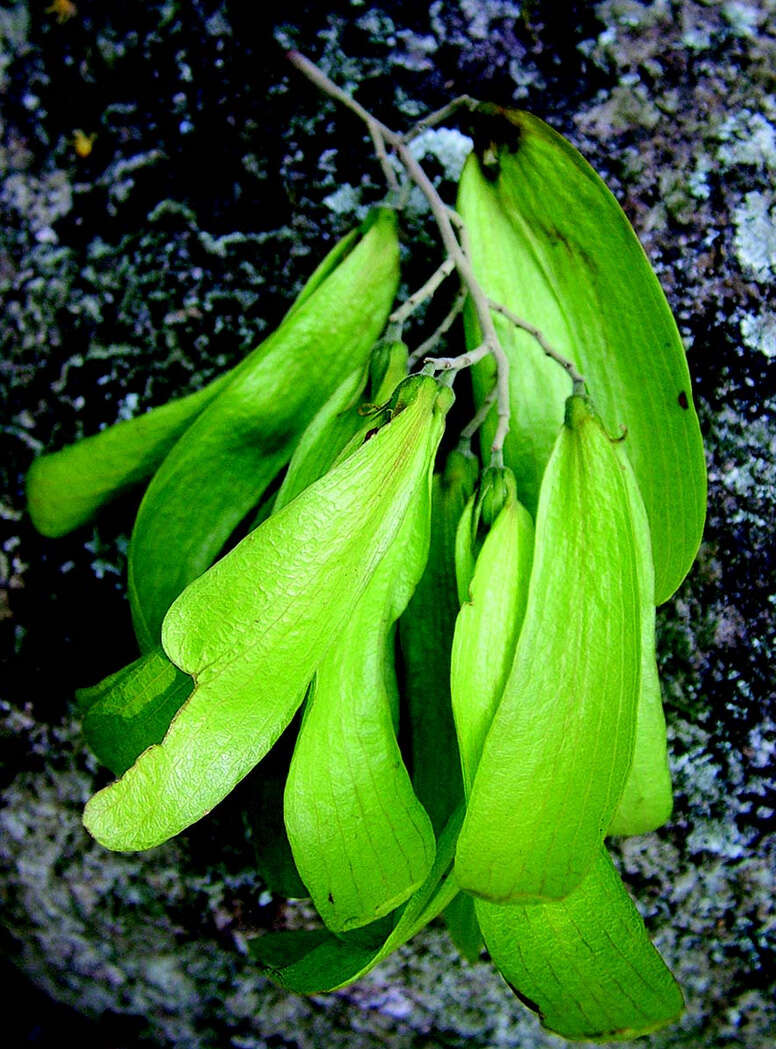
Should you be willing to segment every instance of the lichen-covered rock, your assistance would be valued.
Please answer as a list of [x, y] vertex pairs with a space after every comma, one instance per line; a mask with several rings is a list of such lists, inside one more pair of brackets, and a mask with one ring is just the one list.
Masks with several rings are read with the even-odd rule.
[[[84, 5], [62, 23], [42, 5], [13, 4], [0, 11], [0, 296], [0, 387], [3, 493], [0, 502], [0, 629], [4, 654], [0, 890], [11, 958], [32, 981], [85, 1016], [124, 1015], [154, 1044], [203, 1048], [277, 1045], [557, 1047], [485, 962], [460, 961], [441, 927], [432, 927], [353, 988], [307, 1001], [278, 991], [257, 976], [244, 945], [262, 930], [304, 919], [304, 912], [267, 894], [251, 868], [254, 845], [241, 817], [242, 792], [182, 838], [140, 856], [109, 854], [80, 828], [81, 804], [103, 778], [84, 749], [72, 696], [74, 687], [97, 679], [134, 655], [123, 588], [131, 499], [73, 537], [49, 542], [35, 536], [24, 514], [23, 475], [33, 456], [203, 383], [232, 362], [282, 314], [315, 258], [383, 190], [360, 127], [285, 69], [280, 43], [298, 45], [391, 125], [401, 127], [462, 92], [528, 108], [570, 137], [609, 183], [630, 216], [669, 296], [686, 343], [709, 459], [709, 514], [704, 543], [691, 577], [659, 615], [660, 650], [677, 796], [673, 819], [661, 832], [621, 843], [616, 859], [688, 1001], [684, 1019], [648, 1040], [653, 1049], [772, 1045], [774, 1027], [774, 761], [776, 726], [772, 663], [774, 607], [776, 272], [776, 45], [774, 0], [604, 2], [567, 5], [562, 18], [550, 3], [483, 2], [287, 5], [255, 30], [256, 5], [155, 0], [143, 5]], [[408, 287], [423, 281], [439, 257], [433, 234], [420, 207], [410, 210], [404, 275]], [[440, 180], [454, 176], [461, 135], [431, 134], [428, 170]], [[75, 130], [96, 135], [87, 156], [77, 154]]]

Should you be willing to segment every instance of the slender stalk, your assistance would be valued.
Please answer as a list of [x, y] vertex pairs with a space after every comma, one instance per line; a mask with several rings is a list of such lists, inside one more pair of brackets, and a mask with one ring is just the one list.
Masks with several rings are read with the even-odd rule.
[[374, 125], [370, 124], [368, 128], [372, 140], [376, 155], [381, 166], [385, 179], [390, 191], [399, 196], [401, 189], [396, 173], [390, 163], [386, 148], [385, 141], [382, 135]]
[[471, 258], [471, 251], [468, 230], [464, 221], [460, 214], [453, 208], [447, 205], [447, 211], [451, 221], [457, 232], [462, 249], [467, 258]]
[[539, 345], [545, 354], [557, 363], [567, 372], [573, 383], [573, 393], [582, 393], [585, 386], [585, 379], [570, 360], [564, 357], [550, 345], [541, 331], [533, 325], [519, 317], [505, 306], [492, 300], [490, 300], [490, 309], [505, 317], [511, 324], [529, 334]]
[[[450, 372], [456, 372], [473, 366], [481, 361], [492, 352], [490, 346], [484, 342], [473, 350], [453, 357], [438, 357], [428, 358], [427, 364], [433, 371]], [[498, 382], [495, 387], [498, 391]]]
[[403, 140], [407, 143], [412, 141], [425, 131], [442, 123], [462, 108], [467, 108], [471, 113], [481, 105], [477, 100], [467, 95], [463, 95], [456, 98], [440, 109], [427, 115], [419, 121], [415, 125], [408, 133], [403, 136]]
[[403, 324], [422, 303], [431, 298], [444, 280], [455, 270], [453, 259], [446, 258], [443, 262], [425, 283], [415, 292], [395, 311], [389, 317], [390, 322], [399, 325]]
[[[400, 136], [378, 120], [298, 51], [288, 51], [288, 59], [322, 91], [354, 112], [367, 126], [390, 189], [400, 197], [412, 181], [425, 196], [437, 225], [448, 257], [428, 282], [391, 316], [391, 320], [398, 325], [415, 310], [421, 301], [431, 296], [453, 268], [457, 269], [464, 289], [472, 301], [483, 340], [476, 350], [455, 358], [444, 358], [428, 362], [430, 369], [451, 373], [472, 365], [489, 354], [494, 357], [496, 368], [495, 399], [498, 419], [491, 450], [492, 465], [503, 465], [503, 447], [510, 422], [509, 363], [494, 326], [492, 313], [497, 312], [536, 340], [546, 355], [557, 362], [571, 377], [574, 393], [584, 391], [585, 381], [572, 362], [553, 348], [540, 330], [485, 294], [472, 269], [467, 230], [459, 215], [442, 201], [423, 168], [407, 146], [425, 130], [440, 123], [464, 106], [474, 112], [480, 104], [468, 96], [461, 96], [417, 123], [406, 135]], [[413, 363], [422, 357], [448, 329], [459, 309], [458, 299], [449, 316], [435, 333], [412, 354]], [[386, 146], [391, 147], [409, 177], [401, 189], [387, 154]]]
[[409, 356], [409, 363], [410, 367], [426, 357], [437, 345], [441, 339], [447, 332], [463, 309], [468, 293], [462, 288], [458, 293], [452, 307], [446, 316], [430, 336], [415, 349]]
[[496, 399], [497, 393], [497, 389], [495, 384], [488, 393], [472, 419], [462, 431], [460, 437], [458, 448], [462, 451], [469, 451], [472, 438], [484, 423]]

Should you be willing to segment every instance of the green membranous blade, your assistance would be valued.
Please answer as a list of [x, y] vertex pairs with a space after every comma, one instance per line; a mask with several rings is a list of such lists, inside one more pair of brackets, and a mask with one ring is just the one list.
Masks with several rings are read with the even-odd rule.
[[639, 693], [633, 759], [618, 807], [607, 833], [614, 835], [642, 834], [655, 829], [667, 821], [671, 813], [673, 798], [667, 750], [666, 726], [656, 659], [654, 581], [648, 520], [633, 470], [623, 448], [627, 441], [615, 446], [625, 481], [634, 527], [641, 599], [641, 660]]
[[396, 909], [424, 882], [434, 860], [435, 842], [430, 820], [414, 793], [398, 744], [393, 718], [393, 695], [396, 691], [394, 656], [394, 625], [422, 573], [429, 550], [429, 476], [420, 478], [419, 487], [393, 544], [377, 568], [346, 626], [318, 667], [289, 770], [284, 802], [285, 822], [298, 869], [326, 926], [338, 932], [366, 925]]
[[584, 880], [562, 902], [498, 905], [479, 900], [475, 903], [477, 917], [493, 962], [521, 1000], [538, 1015], [545, 1028], [568, 1039], [599, 1041], [630, 1040], [666, 1025], [680, 1016], [684, 1006], [682, 991], [650, 941], [643, 922], [604, 848], [600, 847]]
[[395, 213], [380, 208], [357, 244], [265, 343], [264, 351], [251, 368], [243, 369], [182, 436], [151, 481], [138, 511], [129, 549], [129, 591], [135, 629], [142, 649], [158, 644], [161, 622], [169, 606], [186, 585], [208, 568], [235, 527], [258, 501], [268, 485], [289, 459], [298, 440], [318, 409], [352, 371], [361, 371], [386, 320], [398, 283], [398, 244]]
[[409, 743], [415, 791], [429, 814], [436, 831], [440, 832], [463, 797], [463, 792], [450, 696], [450, 652], [458, 605], [455, 582], [454, 547], [458, 522], [475, 484], [479, 470], [478, 461], [472, 456], [453, 451], [448, 455], [444, 471], [434, 476], [432, 487], [431, 536], [428, 560], [424, 572], [400, 621], [399, 630], [404, 676], [404, 687], [409, 725]]
[[[160, 646], [92, 687], [79, 689], [77, 696], [84, 715], [84, 733], [88, 744], [100, 761], [120, 776], [146, 748], [161, 741], [176, 711], [193, 690], [193, 680], [168, 660]], [[308, 427], [294, 453], [283, 484], [273, 501], [275, 511], [326, 472], [356, 431], [371, 428], [375, 423], [359, 410], [366, 383], [371, 381], [371, 404], [383, 402], [406, 375], [407, 349], [401, 344], [378, 344], [372, 351], [369, 368], [347, 377]], [[249, 818], [257, 839], [258, 861], [263, 878], [279, 892], [279, 884], [293, 896], [308, 895], [297, 874], [283, 825], [282, 806], [288, 758], [282, 770], [275, 757], [277, 746], [262, 764], [262, 776], [254, 782]], [[392, 659], [389, 668], [395, 674]]]
[[[450, 696], [450, 654], [458, 605], [455, 576], [455, 538], [459, 520], [479, 474], [479, 462], [471, 453], [454, 450], [448, 454], [443, 471], [434, 475], [432, 487], [431, 539], [428, 559], [422, 576], [400, 621], [399, 628], [403, 674], [403, 692], [406, 702], [409, 744], [414, 790], [429, 815], [436, 832], [440, 833], [463, 798], [463, 787]], [[481, 941], [471, 900], [459, 893], [444, 911], [444, 920], [456, 946], [467, 957], [473, 959], [478, 953]]]
[[[289, 463], [285, 476], [274, 502], [274, 510], [278, 510], [331, 468], [355, 435], [371, 426], [366, 409], [384, 403], [407, 374], [408, 350], [402, 342], [387, 343], [380, 340], [372, 349], [363, 369], [347, 376], [318, 411], [302, 434]], [[371, 402], [365, 403], [367, 387], [370, 391]]]
[[373, 946], [364, 946], [362, 930], [336, 935], [326, 930], [320, 930], [268, 933], [250, 942], [249, 947], [252, 955], [269, 979], [286, 989], [305, 994], [312, 994], [335, 990], [355, 982], [415, 935], [450, 904], [458, 891], [451, 874], [451, 865], [463, 810], [458, 809], [452, 816], [438, 839], [434, 863], [425, 881], [401, 909], [396, 912], [393, 927]]
[[[506, 468], [501, 471], [507, 478], [508, 494], [481, 543], [463, 602], [456, 620], [449, 674], [452, 705], [465, 790], [468, 798], [486, 738], [511, 668], [525, 611], [533, 555], [534, 529], [530, 515], [518, 500], [513, 474]], [[458, 536], [459, 574], [464, 581], [469, 572], [471, 543]], [[471, 533], [470, 514], [461, 518], [459, 528]]]
[[[533, 521], [517, 500], [514, 479], [508, 468], [496, 472], [504, 476], [500, 502], [484, 538], [478, 536], [484, 489], [491, 495], [495, 471], [487, 470], [482, 478], [477, 499], [473, 494], [459, 514], [456, 531], [451, 540], [450, 557], [456, 578], [448, 583], [452, 591], [460, 590], [462, 600], [454, 625], [452, 643], [446, 669], [449, 695], [464, 790], [468, 797], [481, 750], [514, 656], [514, 651], [524, 611], [533, 549]], [[471, 896], [461, 892], [443, 914], [454, 943], [471, 962], [477, 958], [483, 942]]]
[[614, 446], [585, 398], [576, 396], [568, 399], [566, 417], [544, 475], [536, 521], [535, 549], [524, 620], [506, 686], [486, 738], [474, 779], [457, 851], [456, 876], [462, 888], [496, 902], [563, 898], [582, 880], [598, 850], [619, 803], [632, 760], [640, 676], [641, 608], [634, 524], [623, 473]]
[[[538, 1014], [545, 1027], [565, 1037], [604, 1040], [635, 1037], [670, 1022], [683, 1010], [681, 992], [648, 938], [644, 924], [602, 847], [581, 882], [565, 899], [544, 903], [498, 905], [476, 898], [471, 926], [480, 927], [491, 957], [520, 999]], [[451, 671], [451, 685], [467, 795], [476, 773], [484, 743], [513, 658], [528, 593], [532, 532], [529, 517], [513, 497], [503, 506], [479, 546], [467, 597], [456, 622]], [[647, 631], [652, 624], [652, 662], [654, 666], [654, 610], [651, 586], [651, 553], [645, 512], [626, 456], [617, 454], [632, 505], [640, 563], [640, 590]], [[631, 783], [631, 770], [617, 816], [622, 822], [642, 816], [645, 808]], [[461, 521], [471, 541], [472, 522], [468, 518]], [[470, 573], [466, 551], [462, 571]], [[472, 901], [465, 893], [454, 901]]]
[[[200, 390], [152, 409], [134, 418], [122, 421], [53, 453], [45, 454], [33, 461], [26, 479], [28, 509], [34, 526], [46, 537], [60, 537], [90, 521], [104, 505], [147, 480], [161, 464], [178, 439], [199, 414], [244, 370], [251, 369], [265, 351], [266, 343], [262, 343], [241, 363]], [[359, 231], [353, 230], [339, 241], [309, 279], [289, 312], [289, 317], [319, 287], [353, 248], [358, 239]]]
[[182, 433], [227, 384], [230, 377], [227, 373], [201, 390], [158, 407], [132, 419], [120, 422], [53, 453], [42, 455], [33, 461], [26, 478], [27, 506], [34, 526], [44, 536], [58, 538], [91, 521], [103, 506], [147, 479], [159, 466]]
[[[577, 365], [610, 433], [627, 427], [627, 448], [648, 513], [654, 555], [656, 603], [667, 600], [683, 580], [697, 551], [705, 517], [706, 473], [699, 425], [692, 403], [691, 384], [681, 339], [660, 285], [625, 215], [603, 182], [570, 144], [540, 120], [524, 112], [498, 110], [478, 118], [474, 131], [482, 147], [469, 157], [461, 177], [457, 207], [468, 227], [474, 271], [489, 297], [540, 329], [553, 347]], [[549, 458], [572, 384], [562, 368], [546, 356], [536, 341], [501, 316], [493, 317], [509, 361], [512, 414], [504, 459], [515, 472], [521, 497], [533, 513], [544, 468]], [[494, 384], [494, 362], [486, 360], [475, 369], [475, 394], [480, 401]], [[471, 347], [481, 342], [472, 313], [468, 313], [467, 342]], [[489, 446], [496, 425], [494, 412], [482, 431], [483, 448]]]
[[164, 621], [163, 647], [178, 667], [195, 678], [197, 688], [174, 719], [162, 743], [145, 751], [123, 777], [90, 799], [83, 817], [88, 830], [109, 849], [138, 851], [161, 843], [202, 817], [227, 794], [268, 751], [293, 716], [316, 669], [354, 609], [373, 572], [396, 537], [420, 479], [429, 473], [453, 395], [428, 377], [416, 377], [405, 382], [389, 423], [372, 435], [355, 452], [264, 523], [182, 593]]
[[[682, 993], [648, 938], [644, 925], [605, 852], [601, 850], [587, 878], [567, 900], [558, 903], [502, 906], [476, 900], [476, 908], [493, 960], [522, 1001], [538, 1014], [544, 1026], [563, 1037], [601, 1041], [633, 1038], [671, 1022], [683, 1011]], [[368, 947], [359, 933], [334, 934], [323, 929], [268, 933], [248, 942], [251, 955], [269, 979], [288, 990], [309, 995], [337, 990], [357, 981], [456, 901], [470, 899], [458, 893], [450, 868], [463, 812], [458, 809], [439, 838], [434, 865], [424, 884], [395, 916], [393, 928]]]

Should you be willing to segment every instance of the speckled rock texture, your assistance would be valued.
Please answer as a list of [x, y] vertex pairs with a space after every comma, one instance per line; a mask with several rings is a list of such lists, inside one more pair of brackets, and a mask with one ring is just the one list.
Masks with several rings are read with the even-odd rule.
[[[297, 45], [390, 125], [400, 128], [461, 92], [530, 109], [572, 140], [609, 184], [629, 215], [666, 290], [686, 344], [708, 454], [710, 489], [706, 536], [692, 575], [659, 615], [659, 639], [676, 790], [675, 814], [664, 830], [622, 843], [615, 856], [659, 947], [684, 987], [688, 1008], [681, 1022], [644, 1040], [651, 1049], [767, 1049], [774, 1041], [774, 767], [776, 716], [773, 690], [776, 329], [776, 6], [773, 0], [605, 0], [597, 4], [458, 0], [448, 3], [283, 3], [280, 18], [234, 0], [109, 5], [77, 0], [70, 18], [36, 2], [0, 8], [0, 377], [2, 748], [0, 847], [3, 953], [36, 985], [87, 1018], [120, 1017], [121, 1044], [250, 1049], [268, 1046], [519, 1049], [560, 1046], [510, 994], [486, 960], [472, 965], [458, 958], [443, 928], [433, 926], [352, 989], [308, 1000], [279, 992], [257, 975], [245, 950], [249, 936], [301, 918], [267, 893], [253, 870], [254, 842], [244, 827], [240, 790], [210, 818], [168, 845], [139, 856], [108, 854], [79, 825], [83, 801], [106, 777], [83, 747], [73, 688], [93, 682], [135, 655], [124, 593], [125, 552], [135, 502], [129, 498], [88, 528], [56, 542], [36, 537], [24, 513], [23, 474], [34, 456], [208, 381], [274, 324], [327, 246], [381, 193], [380, 173], [360, 126], [286, 68], [282, 46]], [[404, 281], [411, 288], [431, 271], [439, 254], [428, 217], [415, 207], [405, 225]], [[450, 200], [459, 136], [431, 135], [428, 167]], [[74, 131], [95, 139], [77, 153]]]

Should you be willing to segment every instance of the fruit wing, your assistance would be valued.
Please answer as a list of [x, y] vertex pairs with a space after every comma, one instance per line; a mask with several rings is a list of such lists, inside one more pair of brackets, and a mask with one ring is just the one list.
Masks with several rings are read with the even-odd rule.
[[654, 583], [648, 520], [635, 477], [625, 453], [618, 456], [622, 467], [635, 528], [641, 596], [641, 674], [633, 759], [617, 812], [608, 830], [608, 834], [642, 834], [660, 827], [670, 816], [673, 800], [667, 748], [666, 726], [656, 659]]
[[132, 419], [120, 422], [55, 452], [43, 455], [33, 461], [26, 478], [27, 505], [35, 528], [43, 535], [54, 538], [60, 537], [92, 520], [103, 506], [148, 478], [159, 466], [182, 433], [227, 384], [230, 375], [225, 375], [201, 390], [153, 409]]
[[634, 530], [624, 478], [612, 443], [584, 397], [571, 397], [566, 418], [545, 474], [537, 516], [534, 558], [525, 616], [511, 673], [485, 742], [474, 780], [456, 857], [456, 876], [462, 888], [496, 902], [562, 898], [582, 880], [598, 850], [621, 797], [632, 758], [640, 666], [640, 598]]
[[398, 536], [376, 570], [346, 626], [318, 668], [291, 763], [285, 793], [285, 820], [297, 867], [326, 926], [339, 932], [367, 925], [398, 907], [424, 882], [432, 864], [436, 847], [430, 820], [415, 794], [395, 736], [391, 695], [387, 687], [385, 650], [389, 647], [393, 674], [393, 623], [402, 610], [425, 565], [429, 536], [429, 481], [422, 477]]
[[257, 529], [182, 593], [165, 618], [162, 643], [171, 660], [196, 679], [196, 690], [179, 711], [162, 743], [145, 751], [123, 777], [91, 798], [83, 817], [88, 830], [107, 847], [119, 850], [145, 849], [162, 842], [203, 816], [234, 787], [274, 744], [300, 704], [313, 674], [355, 607], [374, 570], [395, 538], [419, 479], [430, 469], [450, 402], [450, 392], [427, 377], [412, 381], [404, 408], [348, 458]]
[[311, 994], [337, 990], [358, 980], [410, 939], [445, 909], [455, 897], [458, 890], [451, 875], [451, 865], [462, 814], [460, 808], [451, 817], [439, 838], [434, 863], [424, 883], [396, 914], [394, 927], [373, 947], [364, 947], [361, 931], [336, 935], [323, 930], [270, 933], [250, 942], [251, 953], [269, 979], [283, 987], [298, 993]]
[[455, 575], [454, 548], [457, 525], [476, 480], [477, 466], [475, 459], [455, 451], [449, 454], [444, 472], [433, 477], [430, 545], [427, 565], [399, 625], [414, 788], [439, 833], [463, 797], [460, 769], [450, 695], [450, 656], [455, 619], [458, 608]]
[[98, 685], [86, 691], [89, 696], [80, 698], [81, 704], [88, 703], [83, 725], [86, 741], [100, 762], [118, 776], [124, 773], [145, 749], [161, 742], [175, 714], [192, 692], [194, 685], [191, 677], [178, 669], [165, 655], [161, 647], [157, 647]]
[[[177, 440], [194, 420], [245, 367], [252, 367], [266, 348], [263, 342], [239, 365], [201, 390], [152, 409], [135, 418], [118, 423], [55, 452], [41, 456], [34, 461], [27, 474], [27, 498], [30, 515], [37, 530], [48, 537], [60, 537], [91, 520], [104, 505], [148, 478], [161, 464]], [[358, 238], [359, 230], [353, 230], [335, 245], [308, 280], [287, 316], [295, 312], [325, 280], [353, 247]]]
[[363, 427], [365, 420], [358, 413], [358, 405], [367, 380], [366, 368], [349, 374], [316, 414], [304, 431], [292, 455], [285, 475], [273, 505], [273, 512], [277, 511], [327, 471], [351, 438]]
[[643, 922], [604, 848], [600, 849], [584, 881], [562, 901], [544, 903], [499, 905], [476, 900], [476, 912], [491, 959], [523, 1003], [536, 1012], [545, 1028], [567, 1039], [604, 1042], [633, 1039], [668, 1024], [682, 1014], [684, 1003], [680, 988], [649, 939]]
[[480, 758], [482, 748], [510, 672], [525, 611], [533, 552], [533, 523], [528, 513], [513, 495], [499, 513], [485, 537], [476, 561], [467, 599], [461, 607], [456, 620], [450, 671], [452, 703], [465, 790], [468, 796]]
[[[624, 213], [602, 181], [571, 145], [537, 118], [523, 112], [499, 111], [482, 129], [498, 141], [489, 146], [490, 165], [473, 154], [467, 162], [460, 181], [458, 208], [469, 229], [474, 270], [489, 296], [541, 330], [552, 345], [581, 370], [610, 433], [625, 425], [629, 434], [628, 451], [648, 513], [654, 552], [657, 604], [666, 600], [682, 582], [698, 549], [705, 515], [706, 473], [699, 425], [692, 403], [691, 383], [681, 339], [660, 285]], [[513, 413], [504, 459], [515, 471], [521, 496], [532, 512], [570, 387], [568, 378], [527, 333], [513, 329], [503, 317], [495, 320], [509, 358]], [[477, 370], [476, 392], [481, 399], [492, 385], [492, 362], [484, 362]], [[492, 438], [496, 420], [493, 414], [482, 432], [486, 445]], [[468, 340], [472, 346], [480, 338], [469, 315]]]
[[230, 535], [249, 510], [258, 503], [268, 484], [288, 461], [299, 438], [320, 407], [348, 374], [365, 366], [370, 349], [383, 326], [395, 294], [398, 277], [398, 247], [394, 214], [383, 210], [360, 242], [264, 344], [264, 352], [248, 367], [243, 365], [229, 384], [178, 441], [154, 477], [138, 510], [129, 550], [129, 593], [136, 633], [142, 649], [158, 644], [160, 625], [169, 606], [185, 586], [209, 567]]

